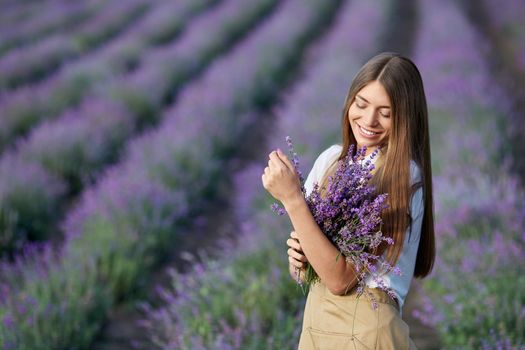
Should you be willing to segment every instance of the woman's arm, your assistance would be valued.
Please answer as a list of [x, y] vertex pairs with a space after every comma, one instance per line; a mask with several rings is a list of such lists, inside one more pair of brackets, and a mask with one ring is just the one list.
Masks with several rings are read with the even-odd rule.
[[279, 150], [270, 153], [268, 164], [262, 176], [263, 186], [271, 195], [282, 203], [288, 214], [295, 230], [304, 254], [322, 281], [333, 294], [344, 294], [358, 282], [352, 264], [346, 262], [342, 254], [336, 262], [339, 251], [322, 232], [313, 217], [302, 194], [300, 181], [293, 165], [283, 152]]
[[336, 258], [339, 253], [337, 249], [322, 232], [313, 217], [302, 194], [300, 192], [298, 195], [285, 199], [283, 203], [298, 237], [302, 249], [306, 257], [320, 278], [330, 291], [332, 293], [336, 295], [344, 295], [357, 284], [357, 277], [351, 263], [346, 262], [343, 255], [340, 255], [336, 263]]

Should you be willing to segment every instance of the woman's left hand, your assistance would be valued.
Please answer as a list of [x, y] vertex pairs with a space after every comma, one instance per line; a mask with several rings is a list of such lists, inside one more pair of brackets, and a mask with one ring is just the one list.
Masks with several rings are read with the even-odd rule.
[[284, 203], [289, 200], [296, 198], [298, 195], [302, 196], [300, 180], [292, 163], [282, 151], [278, 150], [270, 152], [269, 157], [268, 166], [264, 169], [264, 173], [262, 176], [262, 182], [265, 189], [276, 199]]

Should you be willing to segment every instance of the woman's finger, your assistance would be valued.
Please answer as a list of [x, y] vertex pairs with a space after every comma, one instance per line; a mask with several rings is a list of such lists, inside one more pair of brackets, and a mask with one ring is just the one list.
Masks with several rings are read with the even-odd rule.
[[283, 152], [279, 150], [277, 153], [277, 155], [282, 162], [293, 172], [295, 172], [296, 171], [294, 166], [290, 160], [288, 158]]
[[287, 240], [287, 245], [289, 246], [297, 252], [300, 256], [299, 260], [304, 262], [308, 262], [308, 260], [306, 256], [305, 256], [300, 243], [297, 239], [293, 239], [291, 238]]
[[302, 269], [304, 264], [302, 262], [298, 261], [292, 257], [289, 256], [289, 263], [296, 267], [301, 269], [301, 267]]
[[[287, 242], [288, 245], [296, 250], [302, 254], [304, 254], [296, 231], [291, 231], [290, 235], [292, 239], [288, 239]], [[308, 261], [305, 255], [304, 261]]]
[[268, 162], [268, 167], [270, 170], [270, 172], [272, 172], [276, 174], [281, 174], [288, 169], [285, 168], [287, 168], [286, 165], [275, 160], [275, 158], [273, 159], [269, 159]]
[[302, 250], [301, 246], [299, 242], [291, 238], [288, 238], [286, 242], [288, 246], [298, 251], [302, 251]]
[[276, 151], [273, 151], [269, 156], [269, 164], [271, 164], [271, 166], [277, 169], [280, 168], [286, 169], [287, 167], [286, 162], [285, 164], [279, 156], [278, 156]]
[[298, 261], [302, 262], [306, 262], [307, 261], [306, 257], [302, 254], [291, 248], [289, 248], [287, 252], [290, 257], [292, 257]]

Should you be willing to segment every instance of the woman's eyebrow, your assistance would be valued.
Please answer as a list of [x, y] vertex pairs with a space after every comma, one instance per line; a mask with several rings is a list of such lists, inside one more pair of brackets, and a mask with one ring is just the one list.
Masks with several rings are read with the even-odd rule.
[[[357, 94], [356, 97], [358, 97], [363, 100], [367, 103], [371, 103], [363, 97]], [[384, 105], [386, 106], [378, 106], [378, 108], [386, 108], [390, 109], [390, 106]]]

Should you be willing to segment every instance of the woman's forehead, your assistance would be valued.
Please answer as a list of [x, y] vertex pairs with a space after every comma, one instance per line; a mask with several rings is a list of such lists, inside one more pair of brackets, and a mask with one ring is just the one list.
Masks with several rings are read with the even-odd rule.
[[366, 85], [360, 90], [357, 92], [356, 97], [379, 108], [390, 108], [390, 98], [387, 92], [381, 83], [377, 81], [372, 81]]

